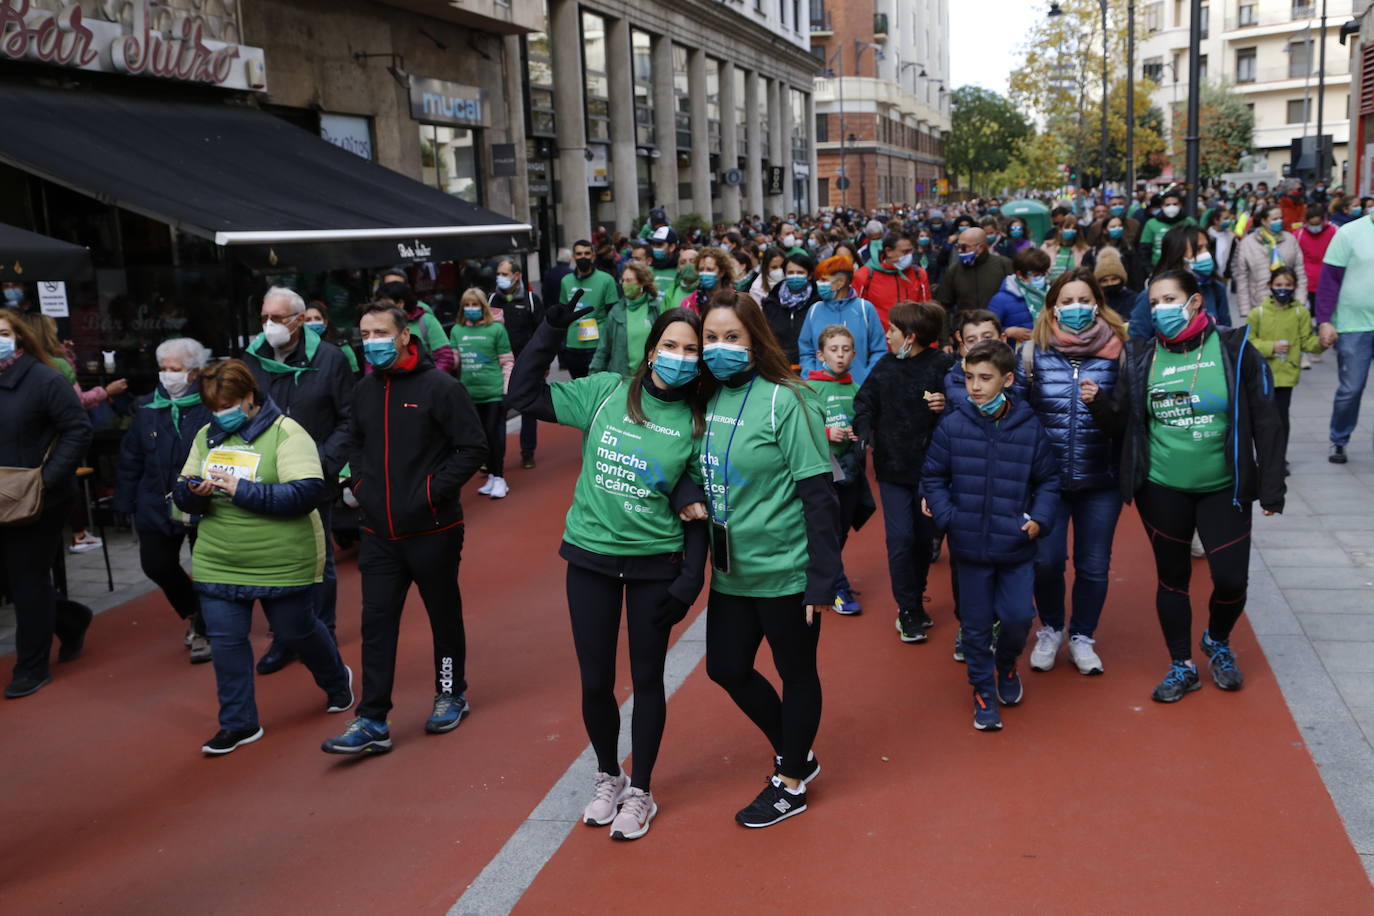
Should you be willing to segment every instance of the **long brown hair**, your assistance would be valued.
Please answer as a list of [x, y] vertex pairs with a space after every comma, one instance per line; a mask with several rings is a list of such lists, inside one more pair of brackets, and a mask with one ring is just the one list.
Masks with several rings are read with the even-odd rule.
[[[702, 310], [703, 325], [709, 311], [720, 309], [729, 309], [735, 311], [745, 329], [750, 335], [754, 370], [767, 381], [799, 390], [803, 384], [799, 378], [792, 373], [790, 364], [771, 329], [761, 308], [749, 294], [727, 288], [716, 291]], [[704, 378], [704, 393], [708, 396], [714, 393], [720, 385], [717, 379], [708, 373]]]
[[1064, 272], [1052, 283], [1047, 291], [1044, 304], [1034, 324], [1032, 335], [1034, 346], [1042, 350], [1052, 349], [1055, 345], [1052, 327], [1057, 321], [1054, 311], [1059, 296], [1065, 286], [1073, 282], [1082, 282], [1088, 285], [1098, 308], [1098, 318], [1107, 324], [1119, 340], [1126, 341], [1128, 336], [1127, 327], [1116, 311], [1106, 304], [1104, 293], [1091, 268], [1079, 267]]
[[16, 341], [16, 348], [43, 363], [54, 368], [52, 357], [44, 346], [42, 338], [20, 310], [8, 307], [0, 307], [0, 319], [5, 320], [13, 331]]
[[[676, 308], [663, 312], [654, 322], [647, 337], [643, 357], [637, 370], [630, 381], [627, 395], [626, 412], [631, 421], [638, 425], [643, 425], [648, 421], [642, 406], [643, 381], [651, 369], [649, 357], [654, 353], [663, 335], [671, 324], [680, 322], [688, 324], [696, 334], [699, 345], [702, 339], [702, 321], [698, 315], [686, 309]], [[694, 437], [699, 438], [705, 434], [705, 401], [701, 394], [701, 383], [699, 379], [687, 385], [687, 402], [691, 411]]]

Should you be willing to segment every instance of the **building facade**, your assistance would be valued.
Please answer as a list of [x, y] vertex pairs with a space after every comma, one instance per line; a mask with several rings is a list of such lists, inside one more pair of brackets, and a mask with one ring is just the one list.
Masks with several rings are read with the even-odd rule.
[[1353, 131], [1351, 161], [1352, 177], [1347, 186], [1360, 196], [1374, 196], [1374, 4], [1367, 0], [1356, 0], [1356, 22], [1359, 30], [1347, 38], [1356, 48], [1353, 58], [1355, 62], [1351, 98], [1355, 120]]
[[949, 44], [948, 0], [810, 0], [811, 49], [824, 68], [824, 75], [816, 80], [817, 198], [819, 206], [869, 208], [906, 204], [937, 197], [937, 183], [946, 177], [944, 143], [950, 127]]
[[542, 261], [547, 264], [552, 248], [589, 235], [593, 226], [634, 234], [652, 207], [663, 206], [672, 220], [693, 212], [712, 222], [811, 210], [816, 199], [812, 99], [816, 61], [808, 52], [806, 11], [800, 0], [651, 0], [549, 0], [547, 27], [525, 40], [529, 222], [538, 229]]
[[[1255, 115], [1252, 170], [1280, 174], [1289, 162], [1293, 139], [1318, 135], [1318, 104], [1323, 0], [1211, 0], [1203, 6], [1200, 62], [1204, 79], [1224, 81], [1243, 97]], [[1172, 129], [1173, 111], [1183, 109], [1188, 95], [1189, 2], [1183, 0], [1149, 0], [1139, 7], [1142, 17], [1136, 56], [1140, 76], [1153, 82], [1152, 99], [1164, 114], [1173, 160], [1182, 163], [1184, 131]], [[1351, 122], [1352, 46], [1339, 43], [1340, 26], [1352, 17], [1352, 0], [1326, 0], [1327, 19], [1324, 105], [1320, 133], [1331, 135], [1334, 167], [1329, 178], [1337, 183], [1349, 179], [1351, 167], [1348, 149]]]

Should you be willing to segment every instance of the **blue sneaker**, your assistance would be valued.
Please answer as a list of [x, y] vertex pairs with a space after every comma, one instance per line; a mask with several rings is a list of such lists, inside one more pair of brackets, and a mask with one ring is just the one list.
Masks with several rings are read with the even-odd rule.
[[432, 734], [446, 733], [456, 728], [469, 711], [469, 706], [463, 694], [456, 694], [441, 693], [436, 696], [431, 714], [425, 724], [425, 732]]
[[1200, 648], [1209, 660], [1209, 664], [1214, 682], [1221, 690], [1234, 691], [1242, 688], [1244, 679], [1228, 641], [1214, 641], [1210, 636], [1210, 631], [1205, 631], [1200, 643]]
[[1168, 703], [1178, 702], [1187, 693], [1201, 689], [1200, 679], [1195, 667], [1184, 662], [1175, 660], [1165, 678], [1153, 691], [1152, 698], [1155, 702]]
[[974, 728], [981, 731], [990, 731], [1001, 730], [1002, 722], [996, 704], [991, 696], [975, 689], [973, 694], [974, 706]]
[[858, 615], [862, 613], [862, 607], [855, 597], [855, 593], [850, 589], [839, 589], [834, 602], [834, 612], [843, 615]]
[[323, 741], [321, 748], [325, 753], [338, 754], [386, 753], [393, 749], [387, 722], [361, 717], [357, 717], [352, 720], [342, 735]]
[[1003, 706], [1016, 706], [1021, 702], [1024, 696], [1024, 686], [1015, 669], [1015, 667], [1006, 672], [998, 672], [996, 678], [996, 689], [998, 698]]

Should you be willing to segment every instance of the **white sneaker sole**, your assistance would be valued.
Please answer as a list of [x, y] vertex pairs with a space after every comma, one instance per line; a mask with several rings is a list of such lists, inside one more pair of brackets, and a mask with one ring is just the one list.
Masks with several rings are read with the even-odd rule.
[[1096, 676], [1104, 674], [1102, 665], [1094, 666], [1090, 665], [1086, 667], [1075, 662], [1078, 672], [1084, 676]]
[[651, 803], [651, 808], [647, 818], [643, 825], [638, 830], [628, 833], [613, 830], [610, 835], [613, 840], [624, 841], [629, 841], [637, 839], [643, 836], [649, 831], [651, 822], [656, 816], [658, 809], [656, 803]]
[[747, 823], [736, 821], [742, 826], [752, 829], [760, 829], [775, 825], [783, 821], [806, 811], [808, 806], [804, 804], [800, 806], [792, 808], [791, 810], [775, 819], [764, 823]]
[[202, 752], [207, 755], [212, 755], [216, 756], [230, 753], [241, 746], [255, 742], [264, 736], [264, 729], [260, 726], [254, 734], [237, 742], [232, 747], [221, 749], [213, 749], [208, 745], [202, 746]]
[[1039, 672], [1050, 672], [1055, 666], [1058, 659], [1051, 659], [1048, 664], [1042, 663], [1037, 663], [1036, 661], [1032, 660], [1029, 665], [1032, 670]]

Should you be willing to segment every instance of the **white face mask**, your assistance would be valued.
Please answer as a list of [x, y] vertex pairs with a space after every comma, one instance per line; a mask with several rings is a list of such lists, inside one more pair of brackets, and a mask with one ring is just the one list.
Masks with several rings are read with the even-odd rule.
[[263, 334], [268, 344], [275, 348], [280, 349], [289, 343], [292, 333], [291, 329], [280, 323], [270, 320], [263, 323]]
[[769, 271], [767, 276], [770, 287], [782, 282], [784, 278], [784, 271], [780, 268]]
[[189, 387], [189, 372], [183, 371], [179, 372], [161, 371], [159, 375], [159, 381], [170, 397], [174, 399], [182, 396]]
[[782, 246], [787, 249], [795, 247], [796, 243], [795, 235], [787, 235], [782, 238]]
[[1171, 219], [1177, 216], [1180, 211], [1180, 207], [1177, 205], [1167, 205], [1163, 207], [1162, 211], [1165, 216]]

